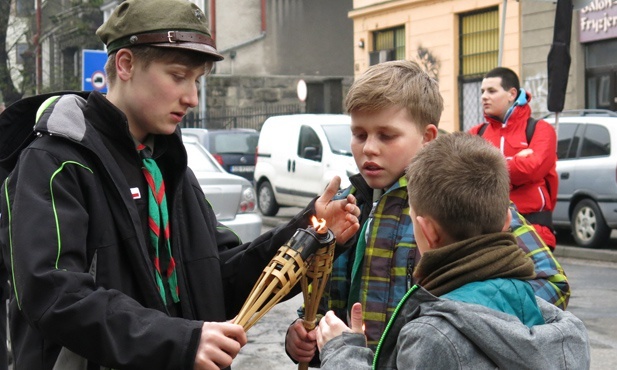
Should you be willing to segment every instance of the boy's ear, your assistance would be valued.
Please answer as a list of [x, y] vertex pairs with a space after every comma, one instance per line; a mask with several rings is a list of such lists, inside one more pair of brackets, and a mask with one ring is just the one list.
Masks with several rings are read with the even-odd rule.
[[416, 216], [416, 219], [421, 230], [424, 235], [430, 249], [434, 249], [437, 248], [442, 240], [439, 227], [431, 217]]
[[508, 207], [506, 211], [507, 215], [506, 218], [502, 231], [506, 232], [507, 231], [510, 229], [510, 225], [512, 220], [512, 214], [509, 208]]
[[428, 124], [424, 130], [423, 139], [423, 144], [426, 144], [430, 142], [436, 138], [438, 134], [438, 131], [437, 127], [433, 124]]
[[135, 67], [135, 58], [132, 52], [129, 49], [123, 48], [117, 51], [115, 59], [116, 69], [118, 78], [124, 81], [128, 80], [131, 76]]

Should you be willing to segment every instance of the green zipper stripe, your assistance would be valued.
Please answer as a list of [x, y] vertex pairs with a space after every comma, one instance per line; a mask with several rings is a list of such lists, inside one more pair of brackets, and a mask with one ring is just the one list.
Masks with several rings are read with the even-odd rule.
[[11, 263], [11, 272], [13, 284], [12, 284], [15, 296], [19, 310], [21, 310], [21, 305], [15, 282], [15, 273], [13, 255], [12, 229], [11, 224], [12, 226], [12, 217], [10, 199], [8, 189], [8, 183], [9, 179], [8, 176], [4, 183], [5, 194], [6, 204], [7, 202], [8, 224], [9, 244]]
[[375, 369], [377, 364], [383, 342], [390, 330], [397, 316], [399, 311], [405, 303], [409, 296], [415, 292], [419, 287], [418, 285], [414, 285], [403, 297], [395, 309], [381, 337], [377, 346], [374, 357], [373, 362], [372, 368]]
[[84, 165], [74, 161], [66, 161], [68, 162], [63, 162], [61, 166], [53, 173], [50, 179], [50, 183], [49, 183], [52, 206], [56, 227], [57, 239], [57, 243], [58, 247], [57, 256], [55, 264], [55, 268], [58, 269], [58, 265], [61, 252], [61, 239], [59, 222], [54, 195], [53, 188], [53, 182], [56, 176], [63, 170], [65, 166], [69, 164], [73, 164], [81, 167], [93, 173], [93, 171], [88, 167]]

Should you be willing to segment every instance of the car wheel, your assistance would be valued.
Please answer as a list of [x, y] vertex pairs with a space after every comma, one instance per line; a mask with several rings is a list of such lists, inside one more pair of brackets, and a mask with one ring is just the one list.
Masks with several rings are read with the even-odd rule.
[[273, 190], [271, 184], [267, 181], [265, 181], [259, 185], [258, 194], [258, 205], [260, 210], [263, 215], [268, 216], [275, 216], [279, 210], [279, 206], [275, 198]]
[[597, 248], [606, 244], [610, 236], [611, 229], [607, 226], [603, 216], [599, 208], [595, 202], [589, 199], [583, 199], [575, 207], [571, 219], [572, 233], [575, 241], [579, 246], [589, 248]]

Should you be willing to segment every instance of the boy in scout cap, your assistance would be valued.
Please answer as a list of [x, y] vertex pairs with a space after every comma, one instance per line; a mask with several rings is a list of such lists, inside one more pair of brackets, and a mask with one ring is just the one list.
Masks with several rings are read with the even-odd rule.
[[232, 231], [220, 224], [189, 167], [178, 126], [187, 110], [198, 105], [198, 82], [222, 56], [217, 51], [206, 23], [206, 16], [196, 5], [184, 0], [129, 0], [122, 2], [96, 33], [107, 46], [108, 95], [90, 92], [33, 96], [15, 103], [0, 116], [0, 166], [11, 172], [0, 189], [0, 244], [13, 287], [10, 302], [10, 325], [15, 369], [215, 369], [228, 367], [247, 339], [242, 327], [231, 323], [267, 263], [297, 229], [307, 227], [311, 215], [324, 218], [341, 243], [357, 232], [359, 211], [351, 198], [330, 202], [341, 181], [336, 178], [324, 193], [288, 223], [244, 245]]

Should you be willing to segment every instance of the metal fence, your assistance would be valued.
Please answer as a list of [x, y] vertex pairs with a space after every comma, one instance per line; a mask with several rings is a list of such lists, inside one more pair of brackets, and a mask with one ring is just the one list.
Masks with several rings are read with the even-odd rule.
[[304, 104], [274, 105], [272, 104], [262, 104], [264, 105], [243, 108], [233, 107], [228, 107], [222, 108], [214, 107], [207, 110], [205, 119], [200, 118], [199, 112], [190, 112], [183, 118], [182, 127], [191, 128], [225, 129], [232, 128], [250, 128], [260, 130], [263, 123], [268, 117], [278, 115], [305, 113], [305, 109]]
[[484, 121], [484, 117], [481, 102], [481, 84], [482, 80], [480, 78], [474, 79], [467, 79], [459, 78], [459, 104], [460, 108], [459, 113], [459, 129], [462, 131], [467, 131], [472, 127]]

